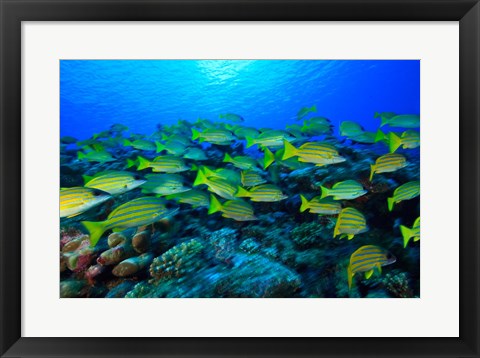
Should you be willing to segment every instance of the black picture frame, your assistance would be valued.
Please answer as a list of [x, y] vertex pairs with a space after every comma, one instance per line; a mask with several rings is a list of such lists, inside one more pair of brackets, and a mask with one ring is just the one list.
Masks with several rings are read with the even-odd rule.
[[[0, 144], [0, 255], [0, 305], [1, 309], [0, 350], [2, 357], [94, 357], [113, 356], [120, 357], [143, 356], [176, 357], [367, 357], [479, 357], [479, 224], [479, 106], [480, 6], [477, 0], [205, 0], [0, 0], [1, 31]], [[21, 182], [21, 21], [139, 21], [162, 21], [173, 20], [196, 21], [241, 21], [459, 21], [460, 29], [460, 243], [460, 338], [128, 338], [21, 338]], [[388, 317], [385, 324], [395, 324]], [[441, 323], [441, 311], [437, 316]]]

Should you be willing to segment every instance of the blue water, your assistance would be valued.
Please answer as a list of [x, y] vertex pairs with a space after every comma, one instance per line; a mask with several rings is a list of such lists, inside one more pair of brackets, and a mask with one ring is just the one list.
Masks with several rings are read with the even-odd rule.
[[149, 134], [155, 130], [157, 124], [173, 124], [179, 119], [194, 121], [199, 118], [217, 120], [220, 113], [230, 112], [242, 115], [247, 126], [280, 128], [295, 122], [297, 112], [302, 107], [316, 104], [318, 111], [316, 115], [330, 118], [337, 129], [340, 122], [350, 120], [361, 123], [366, 130], [377, 130], [380, 121], [373, 118], [374, 113], [386, 111], [404, 114], [420, 114], [420, 62], [413, 60], [361, 60], [341, 61], [301, 60], [297, 61], [277, 60], [235, 60], [231, 61], [203, 60], [62, 60], [60, 64], [61, 122], [61, 136], [73, 136], [79, 139], [89, 138], [94, 133], [106, 130], [111, 124], [121, 123], [129, 127], [131, 132]]

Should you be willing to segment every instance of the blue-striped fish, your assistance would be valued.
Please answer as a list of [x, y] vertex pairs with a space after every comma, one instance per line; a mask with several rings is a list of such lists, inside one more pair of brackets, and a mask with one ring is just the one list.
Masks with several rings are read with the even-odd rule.
[[300, 120], [307, 116], [310, 113], [317, 112], [317, 110], [316, 105], [314, 105], [310, 107], [304, 107], [299, 110], [297, 114], [297, 120]]
[[404, 200], [409, 200], [414, 198], [420, 195], [420, 181], [410, 181], [396, 188], [393, 194], [393, 197], [387, 199], [388, 207], [389, 211], [392, 211], [395, 203], [398, 203]]
[[395, 152], [401, 145], [403, 149], [411, 149], [416, 148], [420, 146], [420, 132], [413, 130], [408, 130], [404, 132], [399, 136], [391, 131], [388, 136], [389, 148], [391, 153]]
[[180, 203], [188, 204], [195, 208], [200, 207], [209, 207], [209, 197], [207, 193], [197, 190], [192, 190], [176, 194], [166, 196], [166, 199], [170, 200], [174, 200]]
[[255, 138], [249, 137], [251, 136], [246, 136], [246, 149], [256, 144], [262, 147], [268, 147], [270, 148], [275, 147], [279, 147], [283, 146], [283, 142], [286, 141], [290, 142], [297, 139], [288, 133], [288, 132], [280, 130], [266, 130], [256, 137]]
[[244, 118], [242, 116], [232, 113], [224, 113], [226, 114], [220, 114], [218, 118], [228, 120], [234, 122], [244, 122]]
[[187, 148], [187, 145], [186, 145], [181, 142], [171, 140], [164, 143], [158, 142], [154, 143], [156, 144], [156, 152], [159, 153], [165, 150], [168, 154], [178, 156], [183, 155]]
[[230, 145], [236, 139], [234, 135], [229, 131], [221, 129], [207, 129], [202, 132], [192, 128], [192, 140], [198, 139], [200, 143], [206, 142], [219, 145]]
[[321, 186], [321, 199], [325, 198], [329, 196], [333, 196], [334, 200], [345, 200], [354, 199], [359, 197], [367, 193], [367, 189], [366, 191], [361, 184], [354, 180], [348, 180], [346, 181], [338, 182], [330, 189]]
[[175, 174], [148, 174], [144, 177], [148, 180], [141, 186], [142, 190], [142, 193], [145, 193], [161, 195], [167, 195], [179, 193], [184, 192], [191, 190], [191, 188], [184, 186], [184, 179], [181, 175]]
[[156, 144], [153, 142], [147, 140], [139, 139], [133, 141], [127, 140], [129, 139], [124, 139], [123, 144], [125, 146], [132, 147], [139, 150], [150, 151], [155, 151], [156, 149]]
[[211, 178], [214, 177], [222, 179], [228, 181], [230, 184], [235, 185], [240, 185], [241, 181], [241, 175], [237, 171], [224, 168], [212, 169], [206, 166], [202, 166], [199, 168], [207, 178]]
[[352, 121], [345, 121], [340, 124], [340, 134], [341, 136], [352, 137], [362, 134], [364, 131], [362, 127], [357, 123]]
[[387, 251], [375, 245], [365, 245], [358, 249], [351, 255], [349, 265], [347, 270], [349, 290], [351, 288], [354, 274], [364, 272], [367, 279], [371, 277], [376, 268], [381, 274], [381, 267], [394, 263], [396, 261], [396, 257]]
[[251, 127], [231, 126], [227, 124], [226, 125], [226, 129], [232, 131], [236, 137], [240, 139], [245, 139], [247, 135], [248, 136], [252, 138], [256, 138], [260, 133], [257, 129]]
[[95, 246], [104, 232], [111, 229], [115, 232], [121, 231], [128, 228], [144, 226], [151, 224], [173, 215], [178, 211], [178, 208], [174, 209], [167, 209], [162, 199], [154, 197], [141, 197], [122, 204], [110, 213], [107, 220], [99, 222], [82, 221], [82, 223], [88, 231], [90, 235], [90, 242], [91, 246]]
[[137, 170], [141, 170], [151, 168], [153, 172], [176, 173], [186, 171], [190, 169], [185, 163], [183, 159], [178, 157], [166, 155], [156, 157], [152, 162], [140, 156], [137, 157], [138, 165]]
[[116, 195], [121, 194], [134, 189], [147, 182], [138, 175], [134, 173], [123, 171], [109, 171], [96, 174], [95, 176], [91, 177], [84, 175], [85, 184], [84, 185], [85, 187], [98, 189], [108, 193], [112, 195]]
[[330, 199], [321, 199], [319, 196], [315, 197], [309, 201], [302, 195], [300, 194], [301, 202], [300, 212], [305, 212], [303, 211], [309, 210], [310, 213], [314, 213], [324, 215], [334, 215], [340, 213], [342, 208], [340, 203]]
[[222, 204], [220, 202], [214, 195], [211, 195], [210, 207], [208, 213], [208, 214], [212, 214], [216, 212], [222, 212], [222, 216], [226, 218], [230, 218], [239, 221], [246, 221], [257, 220], [254, 214], [254, 210], [250, 204], [242, 200], [229, 200]]
[[[301, 133], [312, 136], [317, 136], [325, 134], [332, 134], [333, 132], [332, 127], [330, 123], [325, 123], [316, 121], [316, 120], [311, 119], [309, 120], [305, 120], [303, 125], [300, 129]], [[322, 118], [320, 117], [314, 117], [317, 118]]]
[[241, 174], [241, 182], [244, 187], [250, 187], [260, 185], [266, 183], [266, 181], [258, 172], [251, 170], [247, 170], [249, 171], [242, 171]]
[[62, 188], [60, 191], [60, 217], [73, 217], [82, 213], [110, 199], [112, 197], [107, 193], [97, 189], [81, 187], [73, 187], [71, 188]]
[[79, 151], [78, 150], [77, 155], [78, 160], [85, 160], [91, 162], [95, 162], [104, 163], [114, 161], [115, 159], [111, 154], [105, 151], [90, 151], [86, 153]]
[[381, 123], [380, 127], [387, 125], [391, 127], [414, 128], [419, 128], [420, 126], [420, 115], [408, 114], [406, 115], [397, 115], [390, 118], [382, 117], [381, 118]]
[[357, 234], [363, 233], [369, 230], [366, 224], [366, 220], [363, 214], [354, 208], [349, 207], [343, 209], [340, 213], [337, 220], [334, 230], [333, 238], [340, 235], [339, 240], [346, 236], [350, 241]]
[[282, 161], [298, 155], [299, 162], [313, 163], [317, 166], [321, 166], [343, 162], [345, 161], [345, 158], [341, 157], [336, 148], [332, 144], [323, 142], [306, 142], [297, 149], [287, 141], [284, 141], [284, 151]]
[[225, 153], [225, 158], [224, 156], [223, 162], [230, 163], [234, 165], [236, 167], [240, 169], [245, 170], [252, 169], [256, 167], [257, 163], [254, 159], [248, 156], [236, 156], [232, 158], [228, 153]]
[[235, 194], [237, 191], [236, 187], [226, 180], [218, 177], [207, 177], [202, 170], [198, 170], [197, 176], [192, 186], [197, 186], [203, 184], [208, 185], [208, 190], [215, 193], [223, 198], [233, 200], [235, 199]]
[[191, 147], [193, 148], [188, 148], [186, 152], [183, 154], [183, 158], [188, 159], [190, 159], [198, 161], [203, 161], [208, 159], [208, 158], [203, 150], [199, 148]]
[[405, 167], [408, 165], [406, 158], [403, 155], [395, 153], [390, 153], [382, 156], [377, 159], [374, 165], [371, 165], [371, 171], [369, 180], [372, 181], [373, 175], [377, 173], [393, 172]]
[[255, 186], [249, 190], [239, 187], [237, 192], [236, 197], [247, 197], [251, 200], [257, 202], [275, 202], [283, 200], [289, 196], [283, 194], [280, 188], [272, 184], [262, 184], [264, 185]]
[[418, 217], [411, 228], [405, 227], [407, 226], [400, 225], [400, 229], [404, 242], [404, 248], [406, 248], [408, 244], [409, 240], [413, 238], [414, 243], [415, 242], [420, 240], [420, 217]]
[[376, 142], [376, 132], [371, 132], [365, 131], [361, 133], [353, 136], [350, 136], [347, 138], [354, 142], [365, 144], [372, 144]]

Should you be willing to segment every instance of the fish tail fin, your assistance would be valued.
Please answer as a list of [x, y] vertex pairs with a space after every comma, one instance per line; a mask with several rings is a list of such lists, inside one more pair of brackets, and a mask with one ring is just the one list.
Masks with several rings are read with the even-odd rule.
[[264, 169], [266, 169], [275, 161], [275, 157], [273, 153], [266, 147], [265, 146], [264, 154], [264, 158], [263, 165]]
[[352, 240], [354, 238], [354, 234], [348, 234], [347, 236], [347, 240]]
[[82, 175], [84, 182], [84, 184], [87, 184], [92, 178], [93, 180], [93, 176], [83, 175]]
[[162, 133], [161, 138], [161, 139], [165, 141], [169, 139], [168, 135], [164, 133]]
[[375, 112], [374, 117], [375, 118], [377, 118], [381, 116], [379, 112]]
[[394, 153], [402, 143], [401, 140], [401, 138], [394, 133], [390, 131], [389, 136], [389, 145], [390, 153]]
[[[233, 131], [235, 128], [235, 126], [229, 123], [226, 123], [225, 126], [226, 129], [230, 131]], [[220, 118], [222, 118], [221, 116]]]
[[105, 222], [96, 222], [82, 221], [83, 226], [87, 229], [89, 233], [90, 245], [92, 247], [96, 246], [102, 235], [105, 231]]
[[392, 211], [393, 209], [394, 203], [394, 199], [393, 197], [391, 198], [387, 198], [388, 208], [389, 211]]
[[165, 150], [165, 145], [157, 141], [155, 141], [156, 149], [156, 153], [160, 153], [161, 151]]
[[200, 170], [199, 169], [199, 168], [197, 164], [193, 163], [192, 162], [191, 169], [189, 170], [194, 171]]
[[371, 183], [374, 173], [375, 173], [376, 165], [370, 165], [371, 169], [369, 180]]
[[348, 281], [349, 290], [351, 289], [353, 278], [354, 275], [351, 268], [351, 265], [349, 265], [347, 269], [347, 273]]
[[212, 214], [216, 212], [218, 212], [222, 210], [222, 205], [218, 199], [213, 195], [210, 195], [210, 204], [208, 212], [208, 214]]
[[197, 130], [193, 128], [192, 129], [192, 140], [196, 140], [196, 139], [200, 138], [200, 134], [202, 134]]
[[282, 159], [283, 160], [285, 160], [292, 157], [297, 155], [298, 150], [291, 144], [288, 141], [284, 140], [284, 153]]
[[302, 212], [306, 211], [309, 207], [309, 201], [302, 195], [300, 195], [301, 201], [300, 213], [301, 212]]
[[83, 152], [79, 151], [78, 150], [77, 155], [78, 160], [82, 160], [86, 158], [86, 156]]
[[322, 186], [320, 186], [321, 192], [321, 199], [323, 199], [328, 196], [329, 196], [329, 189]]
[[202, 165], [201, 170], [207, 178], [208, 177], [215, 176], [216, 173], [212, 170], [209, 168], [205, 166], [203, 166]]
[[225, 156], [222, 162], [227, 162], [232, 163], [233, 161], [232, 157], [227, 153], [225, 153]]
[[135, 166], [136, 162], [137, 161], [127, 158], [127, 168], [131, 168], [131, 167]]
[[316, 105], [313, 105], [310, 109], [311, 112], [317, 112], [317, 108]]
[[203, 184], [207, 184], [207, 178], [203, 171], [202, 170], [198, 170], [196, 179], [195, 180], [193, 184], [193, 186], [197, 186]]
[[248, 148], [256, 144], [255, 141], [255, 139], [249, 136], [245, 136], [246, 142], [246, 148]]
[[150, 164], [150, 161], [140, 156], [137, 157], [138, 163], [137, 170], [142, 170], [148, 168]]
[[249, 197], [250, 195], [250, 193], [245, 189], [239, 186], [238, 185], [238, 189], [236, 195], [235, 193], [235, 197]]
[[385, 139], [386, 137], [385, 133], [382, 130], [378, 129], [375, 136], [374, 142], [376, 143]]
[[403, 237], [404, 244], [404, 248], [406, 248], [408, 244], [408, 243], [413, 235], [412, 230], [406, 227], [407, 226], [400, 225], [400, 230]]
[[123, 142], [123, 146], [132, 146], [132, 142], [127, 139], [124, 139]]

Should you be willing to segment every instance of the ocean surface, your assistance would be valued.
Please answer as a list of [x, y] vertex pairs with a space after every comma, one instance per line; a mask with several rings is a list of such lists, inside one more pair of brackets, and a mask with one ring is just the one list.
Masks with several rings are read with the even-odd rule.
[[226, 61], [218, 60], [186, 61], [168, 60], [105, 60], [101, 61], [63, 60], [60, 64], [61, 136], [74, 136], [79, 139], [86, 139], [94, 133], [108, 129], [114, 123], [124, 124], [137, 133], [150, 133], [155, 130], [157, 124], [174, 124], [179, 118], [195, 122], [199, 117], [217, 121], [220, 113], [237, 113], [244, 117], [246, 126], [280, 128], [295, 121], [298, 109], [317, 104], [317, 114], [329, 118], [338, 129], [339, 122], [348, 120], [358, 122], [367, 130], [376, 130], [379, 122], [373, 118], [375, 112], [420, 113], [420, 61], [392, 60], [379, 61], [375, 60], [326, 61], [250, 60]]

